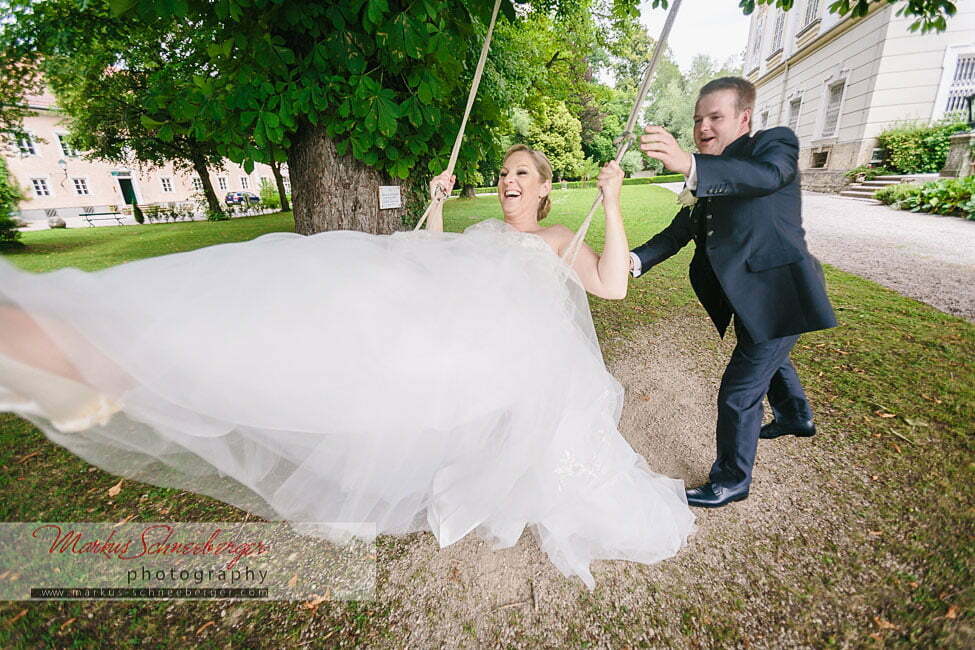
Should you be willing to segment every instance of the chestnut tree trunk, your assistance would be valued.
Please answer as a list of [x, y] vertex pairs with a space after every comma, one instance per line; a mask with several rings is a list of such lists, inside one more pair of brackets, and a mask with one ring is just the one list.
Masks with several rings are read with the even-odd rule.
[[402, 222], [405, 212], [406, 187], [402, 188], [403, 208], [379, 210], [379, 185], [404, 185], [403, 181], [393, 179], [355, 159], [351, 155], [339, 156], [332, 141], [325, 135], [324, 128], [305, 123], [298, 128], [287, 156], [292, 188], [292, 201], [296, 232], [307, 235], [328, 230], [354, 230], [377, 234], [387, 234], [404, 229]]
[[193, 167], [201, 181], [204, 194], [210, 213], [223, 214], [223, 209], [214, 189], [210, 178], [206, 158], [198, 154], [193, 156], [192, 162]]

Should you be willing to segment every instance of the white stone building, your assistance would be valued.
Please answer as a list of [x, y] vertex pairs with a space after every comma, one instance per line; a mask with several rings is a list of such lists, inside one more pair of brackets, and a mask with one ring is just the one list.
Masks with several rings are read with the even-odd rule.
[[895, 15], [905, 3], [872, 5], [869, 15], [859, 19], [838, 17], [827, 10], [831, 0], [798, 0], [789, 12], [762, 4], [752, 15], [744, 65], [746, 75], [757, 87], [757, 97], [752, 129], [757, 130], [783, 124], [793, 129], [801, 141], [800, 166], [807, 189], [833, 189], [842, 184], [842, 172], [875, 159], [876, 136], [893, 124], [910, 121], [927, 123], [939, 121], [946, 113], [968, 109], [964, 97], [975, 92], [975, 0], [957, 0], [957, 14], [949, 19], [946, 32], [921, 34], [907, 29], [914, 19]]
[[[108, 212], [114, 209], [124, 210], [127, 204], [168, 206], [174, 204], [202, 206], [202, 183], [195, 173], [179, 173], [170, 164], [157, 169], [120, 165], [85, 158], [84, 153], [75, 151], [65, 140], [66, 130], [51, 94], [27, 97], [27, 103], [34, 113], [24, 118], [24, 128], [32, 137], [2, 146], [2, 154], [12, 175], [27, 197], [20, 205], [18, 216], [27, 222], [38, 222], [56, 216], [77, 224], [77, 217], [84, 212]], [[209, 175], [218, 198], [222, 204], [228, 191], [249, 191], [258, 195], [262, 181], [275, 182], [270, 166], [258, 163], [250, 175], [239, 165], [225, 161], [222, 169], [212, 169]], [[290, 190], [286, 167], [282, 171], [285, 178], [286, 190]]]

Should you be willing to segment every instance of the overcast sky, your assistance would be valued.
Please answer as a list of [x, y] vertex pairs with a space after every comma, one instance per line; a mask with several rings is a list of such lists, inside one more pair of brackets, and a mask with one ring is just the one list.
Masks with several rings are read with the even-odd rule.
[[[742, 14], [736, 0], [683, 0], [668, 39], [669, 46], [682, 70], [688, 69], [694, 56], [698, 54], [708, 54], [722, 64], [731, 55], [740, 55], [747, 43], [749, 17]], [[648, 28], [650, 36], [656, 40], [659, 36], [668, 12], [661, 8], [651, 9], [651, 3], [644, 0], [641, 4], [642, 21]]]

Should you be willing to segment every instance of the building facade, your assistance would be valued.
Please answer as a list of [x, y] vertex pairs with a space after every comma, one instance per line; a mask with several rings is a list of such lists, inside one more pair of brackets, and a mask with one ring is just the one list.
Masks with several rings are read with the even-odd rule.
[[745, 62], [746, 76], [757, 86], [753, 131], [783, 125], [795, 130], [801, 145], [799, 165], [803, 173], [803, 187], [830, 191], [843, 185], [845, 170], [877, 160], [876, 136], [892, 125], [905, 122], [931, 123], [968, 109], [964, 97], [975, 92], [975, 0], [958, 0], [956, 15], [949, 19], [946, 32], [924, 34], [908, 31], [913, 18], [896, 15], [902, 4], [875, 3], [864, 18], [839, 17], [828, 12], [829, 0], [798, 0], [788, 13], [767, 4], [756, 8], [751, 19]]
[[[28, 222], [45, 221], [53, 216], [68, 220], [87, 212], [125, 211], [125, 206], [133, 204], [170, 206], [174, 204], [196, 208], [200, 215], [205, 213], [201, 179], [196, 174], [177, 171], [170, 164], [157, 168], [119, 165], [86, 158], [84, 154], [73, 149], [67, 141], [63, 115], [58, 112], [52, 94], [27, 97], [27, 104], [34, 112], [24, 119], [24, 130], [31, 136], [3, 146], [3, 155], [11, 174], [26, 196], [16, 215]], [[209, 175], [215, 192], [222, 203], [227, 191], [246, 191], [259, 194], [262, 182], [274, 183], [273, 173], [268, 165], [257, 163], [253, 172], [249, 174], [239, 165], [224, 160], [223, 169], [211, 169]], [[291, 192], [285, 165], [283, 171], [286, 189]]]

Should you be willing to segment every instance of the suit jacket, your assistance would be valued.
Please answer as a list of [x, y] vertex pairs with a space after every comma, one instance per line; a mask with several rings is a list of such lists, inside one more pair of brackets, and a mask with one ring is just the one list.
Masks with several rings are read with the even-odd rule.
[[819, 262], [807, 251], [801, 219], [801, 195], [797, 163], [798, 141], [791, 129], [779, 127], [738, 138], [719, 156], [695, 154], [698, 202], [692, 208], [682, 208], [668, 227], [635, 250], [644, 271], [671, 257], [694, 238], [697, 247], [690, 266], [690, 279], [696, 293], [722, 337], [734, 313], [755, 342], [836, 326], [834, 313], [826, 293], [824, 277]]

